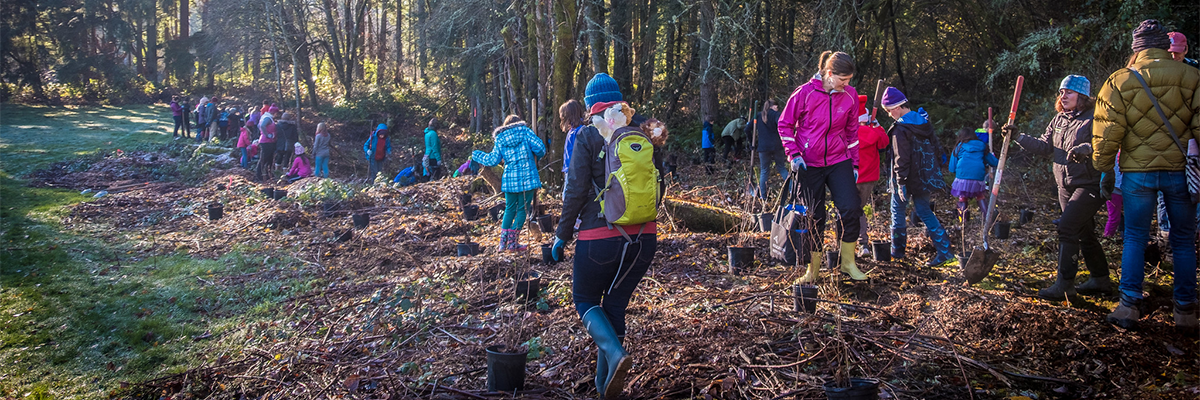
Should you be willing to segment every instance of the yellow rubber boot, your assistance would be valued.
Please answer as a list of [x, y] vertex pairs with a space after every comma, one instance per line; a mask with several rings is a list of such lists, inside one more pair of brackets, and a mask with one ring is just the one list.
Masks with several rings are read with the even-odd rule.
[[855, 254], [856, 242], [841, 242], [840, 251], [841, 260], [840, 269], [843, 273], [849, 275], [852, 280], [860, 281], [868, 279], [867, 275], [860, 271], [855, 264]]
[[822, 261], [823, 252], [811, 252], [811, 259], [806, 272], [799, 280], [800, 283], [812, 283], [817, 282], [820, 278], [820, 270], [823, 260]]

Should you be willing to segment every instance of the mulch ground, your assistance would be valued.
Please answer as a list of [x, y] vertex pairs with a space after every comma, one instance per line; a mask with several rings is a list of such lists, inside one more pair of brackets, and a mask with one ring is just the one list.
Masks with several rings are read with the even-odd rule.
[[[1019, 206], [1037, 210], [1036, 222], [1013, 230], [1013, 238], [996, 241], [1004, 256], [990, 278], [976, 287], [966, 286], [957, 266], [924, 267], [933, 252], [922, 228], [910, 228], [910, 259], [880, 263], [859, 257], [858, 264], [872, 276], [868, 282], [852, 282], [827, 269], [816, 313], [796, 312], [792, 284], [804, 272], [768, 259], [768, 234], [755, 233], [728, 234], [690, 232], [667, 223], [660, 228], [659, 250], [629, 309], [628, 350], [635, 358], [623, 396], [630, 398], [824, 398], [822, 384], [847, 377], [879, 378], [881, 398], [1200, 398], [1200, 342], [1174, 330], [1169, 306], [1170, 274], [1153, 270], [1148, 288], [1153, 301], [1140, 329], [1131, 332], [1103, 322], [1114, 298], [1080, 298], [1068, 303], [1045, 302], [1032, 295], [1049, 284], [1057, 248], [1052, 220], [1058, 206], [1049, 195], [1028, 196], [1028, 187], [1052, 187], [1052, 180], [1026, 186], [1026, 194], [1001, 204], [1010, 216]], [[269, 201], [252, 181], [253, 174], [241, 169], [215, 170], [199, 185], [162, 184], [110, 195], [76, 206], [66, 221], [69, 227], [98, 236], [137, 241], [145, 253], [187, 252], [193, 256], [215, 258], [238, 246], [250, 246], [265, 254], [287, 254], [300, 260], [296, 274], [315, 278], [323, 283], [309, 292], [276, 305], [283, 317], [214, 335], [214, 339], [239, 345], [240, 352], [208, 355], [206, 365], [186, 372], [132, 384], [120, 395], [135, 398], [512, 398], [513, 394], [486, 391], [485, 346], [502, 345], [530, 350], [524, 389], [515, 394], [524, 398], [596, 398], [593, 382], [595, 349], [570, 301], [571, 262], [543, 264], [538, 243], [550, 243], [550, 237], [526, 230], [522, 242], [536, 245], [525, 253], [497, 253], [498, 224], [485, 215], [478, 220], [465, 221], [457, 196], [470, 186], [470, 177], [452, 178], [402, 188], [370, 187], [360, 200], [326, 209], [294, 198], [319, 181], [314, 177], [286, 186], [290, 198]], [[724, 193], [738, 185], [735, 171], [682, 167], [671, 192], [691, 200], [736, 210], [740, 200]], [[756, 265], [739, 275], [728, 273], [725, 247], [734, 243], [754, 243]], [[339, 242], [337, 233], [353, 228], [349, 213], [369, 210], [372, 222]], [[535, 298], [518, 297], [515, 284], [536, 274], [541, 292]], [[45, 172], [39, 181], [67, 183], [88, 171]], [[481, 245], [482, 255], [457, 257], [456, 243], [471, 239]], [[1118, 275], [1120, 240], [1105, 239], [1114, 278]], [[224, 219], [209, 221], [204, 206], [215, 201], [225, 203]], [[937, 199], [943, 223], [954, 224], [949, 197]], [[231, 285], [274, 276], [228, 276], [214, 282]], [[876, 213], [872, 222], [872, 237], [884, 238], [884, 213]], [[486, 191], [473, 195], [483, 210], [499, 201]], [[544, 195], [545, 209], [557, 215], [557, 195]], [[103, 168], [115, 168], [116, 162], [97, 162]]]

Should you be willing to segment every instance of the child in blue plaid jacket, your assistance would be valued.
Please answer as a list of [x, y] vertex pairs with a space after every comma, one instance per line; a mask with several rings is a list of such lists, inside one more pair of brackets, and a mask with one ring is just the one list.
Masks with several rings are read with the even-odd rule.
[[505, 195], [506, 206], [501, 223], [502, 234], [498, 250], [503, 251], [523, 251], [528, 247], [519, 244], [519, 234], [526, 218], [528, 206], [533, 200], [537, 189], [542, 187], [536, 160], [545, 155], [546, 147], [542, 140], [516, 115], [509, 115], [504, 125], [493, 130], [494, 146], [493, 151], [489, 153], [477, 150], [472, 153], [472, 160], [489, 167], [504, 163], [505, 169], [502, 177], [501, 190]]

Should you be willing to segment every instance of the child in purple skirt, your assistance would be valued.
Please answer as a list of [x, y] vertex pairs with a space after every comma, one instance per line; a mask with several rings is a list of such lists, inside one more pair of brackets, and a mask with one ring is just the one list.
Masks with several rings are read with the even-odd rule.
[[961, 129], [957, 135], [958, 143], [954, 150], [949, 163], [949, 171], [956, 175], [951, 187], [951, 195], [958, 198], [957, 207], [961, 220], [965, 223], [968, 219], [969, 215], [966, 209], [968, 200], [975, 199], [979, 202], [981, 210], [988, 190], [985, 180], [988, 166], [996, 167], [998, 160], [994, 155], [987, 152], [986, 145], [974, 132], [968, 129]]

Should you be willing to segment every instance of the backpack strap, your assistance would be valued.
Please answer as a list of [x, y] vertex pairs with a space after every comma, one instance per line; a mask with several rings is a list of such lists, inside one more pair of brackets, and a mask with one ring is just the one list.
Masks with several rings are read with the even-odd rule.
[[1154, 106], [1167, 131], [1171, 136], [1176, 145], [1177, 145], [1186, 159], [1188, 153], [1167, 117], [1162, 109], [1156, 96], [1152, 93], [1150, 88], [1147, 83], [1137, 69], [1133, 67], [1128, 67], [1134, 77], [1136, 77]]

